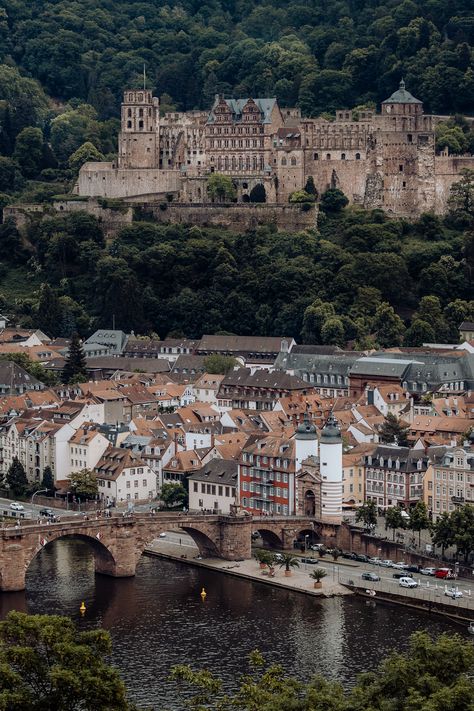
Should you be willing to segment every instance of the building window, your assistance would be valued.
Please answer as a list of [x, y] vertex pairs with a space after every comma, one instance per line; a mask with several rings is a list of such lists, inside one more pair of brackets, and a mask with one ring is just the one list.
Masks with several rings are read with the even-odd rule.
[[341, 155], [341, 160], [345, 160], [346, 159], [346, 155], [347, 154], [343, 153]]
[[360, 153], [356, 153], [355, 158], [356, 160], [360, 160], [361, 156], [360, 157]]

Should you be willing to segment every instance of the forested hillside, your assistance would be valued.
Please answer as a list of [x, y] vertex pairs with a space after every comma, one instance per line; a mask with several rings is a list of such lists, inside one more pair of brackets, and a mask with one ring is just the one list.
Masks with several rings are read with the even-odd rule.
[[474, 76], [470, 48], [474, 39], [473, 0], [193, 0], [4, 0], [0, 12], [0, 63], [18, 67], [23, 74], [38, 79], [47, 94], [64, 102], [74, 98], [93, 105], [102, 120], [116, 116], [122, 88], [142, 82], [142, 66], [146, 62], [150, 85], [158, 95], [166, 94], [165, 103], [185, 110], [208, 107], [216, 91], [239, 95], [277, 95], [284, 106], [298, 104], [305, 114], [314, 115], [388, 97], [404, 74], [411, 91], [424, 100], [427, 111], [447, 113], [471, 111], [474, 104]]
[[157, 332], [161, 338], [171, 334], [193, 337], [224, 330], [242, 334], [281, 335], [293, 336], [300, 342], [344, 344], [352, 340], [357, 347], [408, 345], [418, 345], [425, 341], [458, 341], [458, 325], [465, 319], [474, 320], [474, 232], [463, 231], [470, 217], [465, 212], [451, 213], [444, 221], [428, 214], [415, 223], [388, 219], [382, 212], [348, 208], [341, 212], [320, 216], [320, 232], [278, 233], [266, 227], [241, 235], [178, 225], [165, 226], [139, 221], [123, 229], [114, 241], [106, 244], [98, 221], [84, 213], [53, 216], [31, 226], [26, 243], [9, 223], [0, 227], [4, 272], [13, 269], [29, 288], [28, 297], [14, 298], [2, 294], [0, 310], [15, 314], [24, 325], [36, 325], [53, 336], [70, 336], [74, 329], [85, 335], [98, 326], [111, 327], [113, 314], [118, 328], [143, 333]]

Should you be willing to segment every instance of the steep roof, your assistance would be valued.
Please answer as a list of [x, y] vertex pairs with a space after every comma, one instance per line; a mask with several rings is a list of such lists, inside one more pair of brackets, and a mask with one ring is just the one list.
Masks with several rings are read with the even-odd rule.
[[237, 485], [237, 480], [238, 464], [235, 460], [213, 459], [210, 462], [199, 469], [188, 477], [189, 480], [207, 482], [235, 486]]

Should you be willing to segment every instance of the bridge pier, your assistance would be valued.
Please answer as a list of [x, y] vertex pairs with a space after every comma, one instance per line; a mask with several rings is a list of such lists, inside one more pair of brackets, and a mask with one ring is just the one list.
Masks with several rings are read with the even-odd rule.
[[95, 573], [119, 578], [135, 576], [137, 563], [136, 544], [136, 539], [130, 528], [118, 531], [113, 542], [109, 545], [110, 549], [103, 546], [94, 545]]
[[218, 551], [220, 556], [227, 560], [241, 560], [251, 558], [251, 539], [252, 525], [248, 518], [243, 516], [221, 516], [219, 520], [219, 540]]
[[16, 543], [11, 542], [4, 547], [4, 552], [8, 562], [8, 565], [2, 565], [0, 580], [0, 590], [3, 592], [16, 592], [24, 590], [26, 586], [25, 579], [26, 568], [25, 561], [25, 552], [24, 548], [20, 542]]

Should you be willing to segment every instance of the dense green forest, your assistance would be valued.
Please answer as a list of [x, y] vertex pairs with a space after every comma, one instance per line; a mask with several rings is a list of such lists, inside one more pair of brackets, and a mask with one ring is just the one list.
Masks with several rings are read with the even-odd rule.
[[53, 336], [70, 336], [74, 330], [87, 335], [94, 326], [111, 326], [113, 314], [117, 327], [143, 334], [200, 336], [206, 332], [229, 331], [242, 334], [281, 335], [293, 336], [300, 342], [345, 344], [348, 340], [360, 347], [420, 344], [424, 341], [455, 341], [459, 339], [458, 326], [464, 318], [474, 319], [474, 233], [468, 229], [469, 215], [460, 210], [452, 212], [443, 220], [429, 214], [414, 223], [389, 218], [381, 212], [347, 208], [339, 212], [321, 215], [319, 232], [311, 230], [295, 234], [277, 232], [268, 227], [238, 235], [225, 231], [137, 221], [122, 230], [114, 240], [106, 243], [98, 221], [85, 213], [52, 216], [32, 224], [25, 241], [8, 220], [0, 229], [0, 250], [4, 256], [3, 274], [12, 273], [28, 288], [28, 295], [2, 293], [0, 309], [17, 315], [23, 324], [39, 326]]
[[0, 12], [0, 61], [19, 68], [24, 74], [38, 79], [47, 94], [62, 101], [76, 99], [91, 104], [104, 120], [117, 115], [119, 97], [124, 87], [141, 81], [143, 62], [147, 64], [150, 83], [158, 95], [168, 94], [169, 102], [180, 109], [207, 108], [216, 91], [240, 95], [277, 95], [284, 105], [299, 104], [305, 113], [315, 114], [369, 101], [379, 102], [391, 94], [403, 74], [412, 92], [424, 99], [428, 111], [449, 113], [473, 110], [474, 98], [474, 77], [470, 47], [474, 42], [474, 18], [471, 0], [292, 0], [146, 0], [4, 0]]

